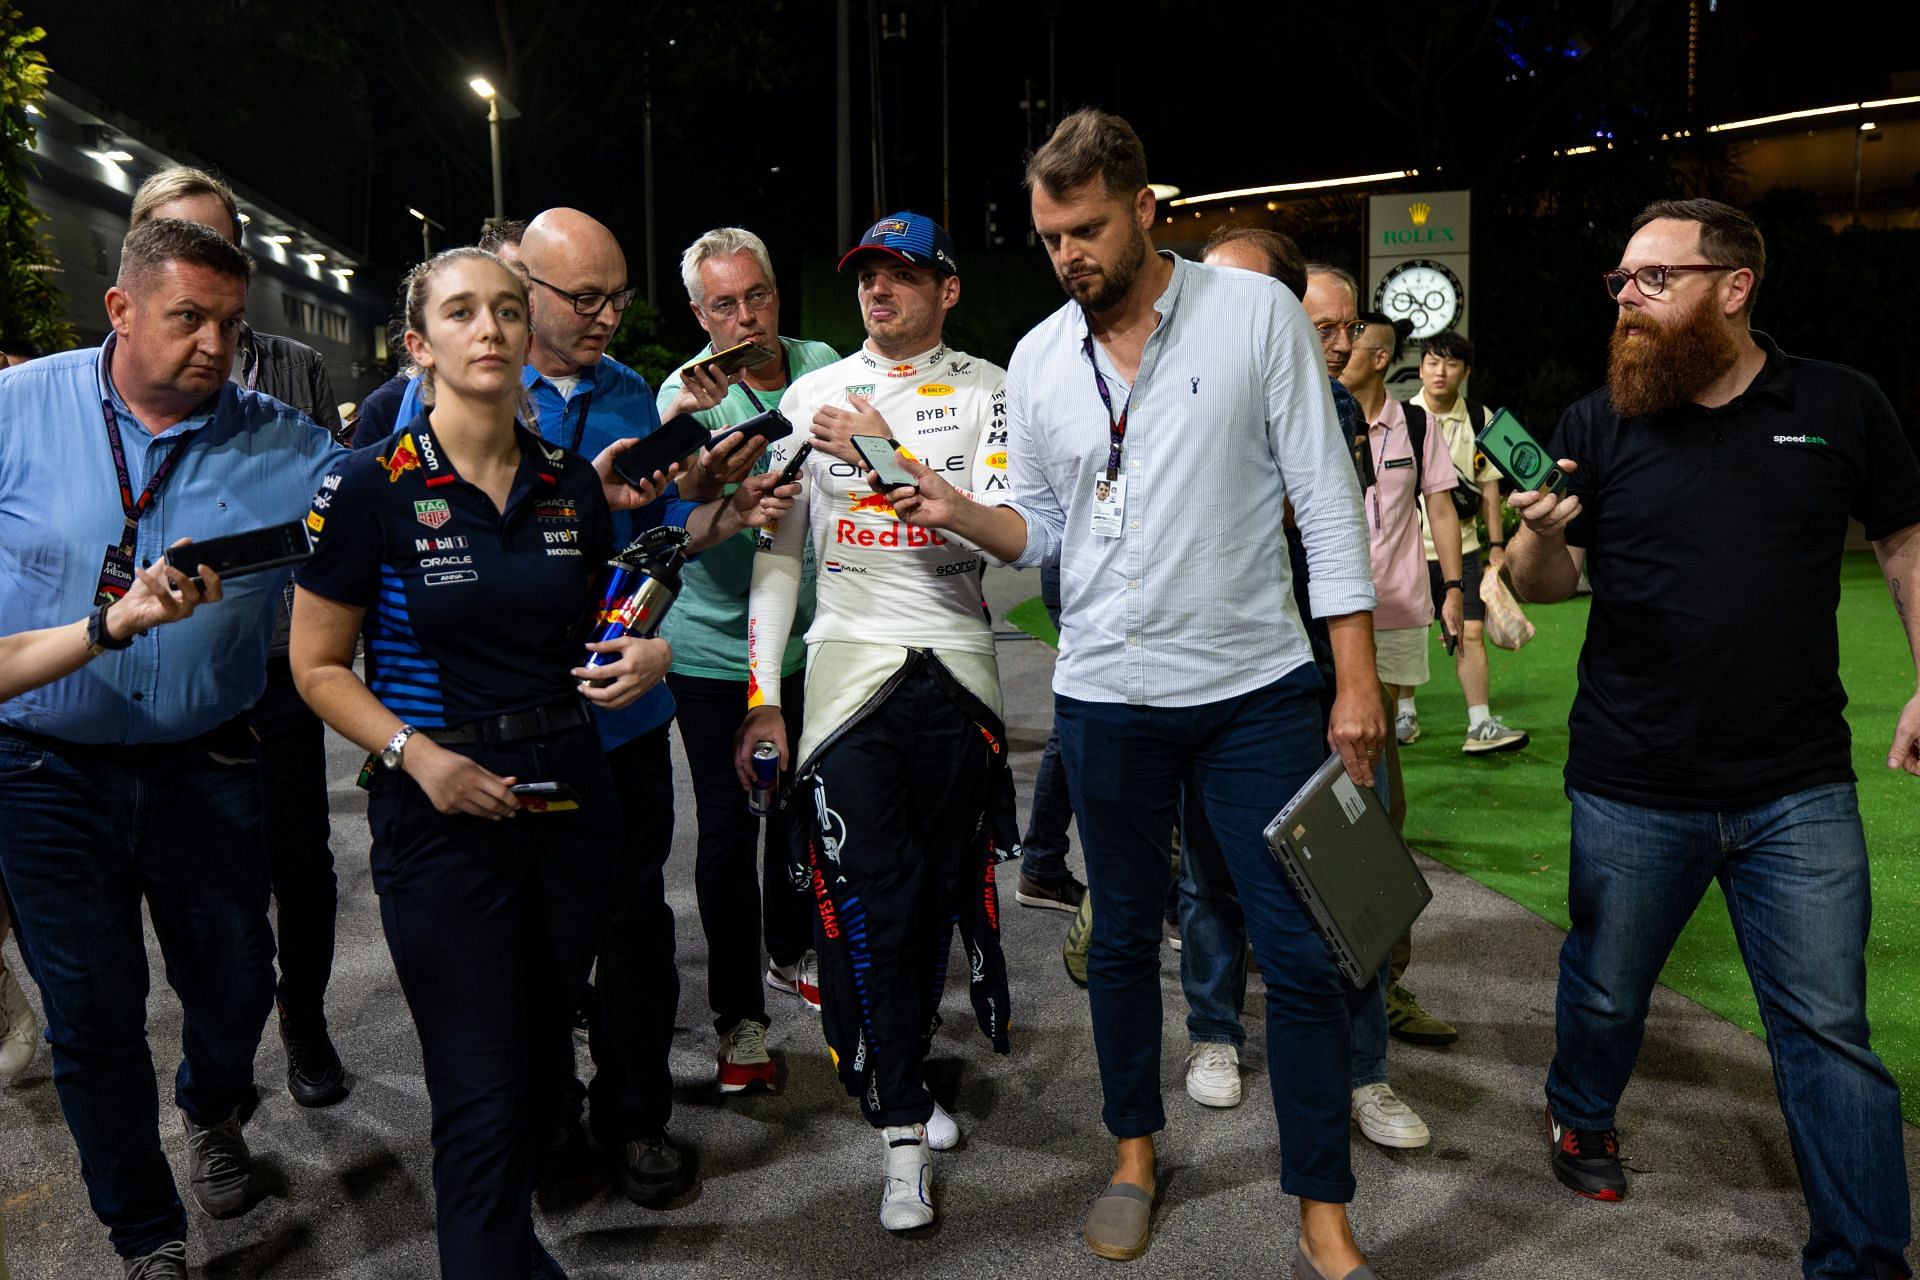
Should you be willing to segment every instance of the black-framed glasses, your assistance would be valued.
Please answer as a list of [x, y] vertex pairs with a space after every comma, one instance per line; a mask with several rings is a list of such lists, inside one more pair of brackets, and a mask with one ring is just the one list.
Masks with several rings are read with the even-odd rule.
[[1648, 297], [1658, 296], [1665, 289], [1670, 274], [1688, 272], [1722, 272], [1740, 269], [1734, 266], [1711, 264], [1684, 264], [1680, 265], [1647, 265], [1630, 272], [1623, 269], [1617, 269], [1603, 273], [1603, 279], [1609, 297], [1617, 300], [1631, 278], [1641, 294]]
[[742, 308], [757, 313], [763, 311], [772, 303], [776, 292], [773, 288], [761, 286], [752, 289], [739, 299], [726, 298], [711, 304], [702, 304], [701, 310], [713, 318], [728, 319]]
[[1320, 342], [1323, 346], [1331, 344], [1339, 332], [1344, 331], [1350, 341], [1358, 341], [1367, 329], [1366, 322], [1356, 321], [1343, 325], [1332, 322], [1323, 323], [1314, 326]]
[[539, 285], [568, 300], [578, 315], [596, 315], [610, 302], [616, 314], [623, 312], [633, 300], [637, 292], [636, 287], [628, 286], [612, 293], [592, 292], [572, 292], [558, 287], [536, 277], [528, 276], [532, 283]]

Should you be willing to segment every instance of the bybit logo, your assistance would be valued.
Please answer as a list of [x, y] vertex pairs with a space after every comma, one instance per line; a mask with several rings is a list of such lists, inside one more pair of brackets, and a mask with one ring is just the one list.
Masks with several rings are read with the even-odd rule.
[[1409, 205], [1409, 212], [1412, 223], [1416, 227], [1423, 227], [1427, 224], [1431, 211], [1431, 206], [1427, 202], [1419, 201]]

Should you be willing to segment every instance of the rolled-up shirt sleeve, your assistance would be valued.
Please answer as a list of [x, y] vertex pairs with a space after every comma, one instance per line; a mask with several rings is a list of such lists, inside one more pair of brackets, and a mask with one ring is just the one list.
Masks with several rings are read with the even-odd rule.
[[1314, 616], [1324, 619], [1374, 609], [1376, 598], [1361, 496], [1351, 458], [1346, 452], [1318, 342], [1303, 310], [1278, 289], [1269, 292], [1261, 320], [1271, 337], [1261, 345], [1266, 361], [1264, 380], [1269, 444], [1302, 535], [1310, 570], [1309, 597]]

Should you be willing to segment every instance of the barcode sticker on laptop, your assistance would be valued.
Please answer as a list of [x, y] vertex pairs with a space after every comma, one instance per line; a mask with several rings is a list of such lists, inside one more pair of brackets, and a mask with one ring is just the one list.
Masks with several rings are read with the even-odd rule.
[[1365, 809], [1364, 802], [1355, 785], [1347, 774], [1343, 771], [1332, 779], [1331, 789], [1342, 811], [1350, 825], [1358, 822]]

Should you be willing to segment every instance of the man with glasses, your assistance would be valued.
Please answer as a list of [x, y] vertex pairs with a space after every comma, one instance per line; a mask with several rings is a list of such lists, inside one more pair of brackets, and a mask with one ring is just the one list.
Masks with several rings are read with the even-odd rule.
[[[752, 677], [747, 661], [747, 608], [757, 534], [748, 530], [709, 550], [683, 570], [681, 591], [663, 631], [675, 651], [668, 681], [694, 792], [699, 832], [695, 887], [708, 958], [708, 998], [722, 1042], [715, 1081], [723, 1094], [775, 1086], [775, 1065], [767, 1053], [767, 986], [792, 995], [813, 1011], [819, 1010], [817, 963], [812, 954], [812, 902], [790, 882], [787, 813], [776, 806], [766, 817], [763, 889], [755, 846], [761, 831], [734, 769], [734, 737], [749, 707]], [[749, 230], [724, 226], [701, 235], [684, 251], [680, 268], [694, 318], [711, 339], [694, 360], [745, 342], [755, 343], [775, 358], [746, 370], [718, 404], [695, 415], [715, 432], [778, 408], [792, 380], [839, 359], [827, 345], [779, 335], [780, 297], [765, 242]], [[798, 742], [803, 705], [804, 634], [813, 616], [813, 565], [809, 557], [798, 597], [795, 631], [780, 659], [781, 703], [789, 741]], [[668, 407], [683, 394], [683, 366], [662, 385], [657, 402]], [[769, 963], [760, 969], [763, 932]]]
[[[1898, 1087], [1869, 1045], [1864, 954], [1871, 912], [1868, 859], [1856, 797], [1834, 614], [1849, 517], [1858, 518], [1874, 548], [1912, 652], [1920, 656], [1920, 461], [1887, 399], [1868, 378], [1843, 366], [1789, 357], [1749, 323], [1767, 259], [1760, 231], [1743, 211], [1706, 199], [1656, 202], [1643, 211], [1607, 288], [1617, 307], [1607, 385], [1566, 411], [1554, 440], [1566, 490], [1512, 496], [1524, 524], [1509, 545], [1508, 568], [1526, 600], [1566, 599], [1585, 565], [1593, 593], [1564, 770], [1571, 806], [1570, 931], [1560, 957], [1556, 1051], [1546, 1085], [1552, 1168], [1562, 1183], [1593, 1200], [1618, 1201], [1627, 1194], [1614, 1117], [1641, 1044], [1651, 988], [1676, 938], [1713, 880], [1719, 880], [1754, 989], [1811, 1224], [1802, 1264], [1807, 1277], [1905, 1277], [1911, 1228]], [[1920, 776], [1920, 694], [1900, 710], [1885, 764]]]

